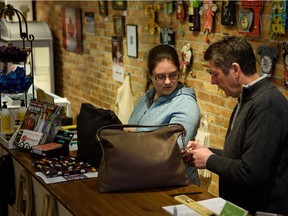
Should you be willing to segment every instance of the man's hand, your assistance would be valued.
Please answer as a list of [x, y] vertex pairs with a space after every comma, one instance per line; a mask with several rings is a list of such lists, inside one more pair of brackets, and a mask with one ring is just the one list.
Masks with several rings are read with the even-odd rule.
[[210, 150], [199, 143], [194, 141], [189, 141], [186, 147], [181, 153], [182, 153], [184, 162], [189, 163], [187, 164], [192, 165], [200, 169], [205, 169], [206, 167], [206, 162], [209, 157], [213, 154]]
[[189, 165], [194, 166], [194, 160], [193, 155], [191, 151], [193, 150], [191, 149], [195, 149], [200, 148], [205, 146], [202, 145], [198, 142], [193, 141], [189, 141], [185, 148], [180, 152], [182, 153], [184, 162], [188, 163]]
[[199, 169], [205, 169], [206, 167], [206, 162], [209, 157], [213, 154], [208, 148], [204, 147], [200, 148], [191, 150], [191, 152], [193, 156], [195, 167], [197, 167]]

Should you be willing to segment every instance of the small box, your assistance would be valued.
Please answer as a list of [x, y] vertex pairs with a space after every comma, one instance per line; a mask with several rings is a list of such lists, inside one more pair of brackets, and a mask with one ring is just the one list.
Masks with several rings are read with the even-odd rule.
[[44, 144], [40, 144], [32, 147], [31, 150], [32, 156], [37, 157], [49, 157], [68, 156], [69, 154], [69, 146], [72, 139], [74, 135], [72, 132], [59, 130], [58, 131], [53, 140], [53, 142]]
[[54, 142], [51, 142], [51, 143], [36, 145], [37, 146], [32, 146], [31, 151], [33, 157], [50, 157], [67, 156], [69, 153], [69, 146]]

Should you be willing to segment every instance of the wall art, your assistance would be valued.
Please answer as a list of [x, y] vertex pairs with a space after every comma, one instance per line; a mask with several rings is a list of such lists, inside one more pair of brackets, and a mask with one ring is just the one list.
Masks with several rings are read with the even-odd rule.
[[115, 15], [113, 16], [114, 26], [114, 34], [118, 36], [125, 36], [125, 16]]
[[127, 25], [126, 28], [127, 49], [127, 54], [130, 58], [131, 57], [137, 58], [138, 56], [138, 39], [137, 26], [135, 25]]
[[63, 43], [63, 48], [67, 50], [72, 52], [79, 53], [79, 54], [83, 52], [82, 31], [81, 18], [81, 8], [63, 7], [62, 10], [62, 23]]
[[112, 1], [112, 8], [115, 10], [126, 10], [127, 8], [127, 2], [126, 0], [120, 1], [122, 0], [116, 0]]
[[113, 75], [113, 79], [117, 81], [122, 82], [124, 81], [124, 73], [123, 54], [123, 37], [121, 36], [112, 36], [112, 58], [113, 64], [112, 69]]
[[108, 16], [108, 1], [104, 0], [99, 0], [99, 11], [100, 15], [105, 17]]

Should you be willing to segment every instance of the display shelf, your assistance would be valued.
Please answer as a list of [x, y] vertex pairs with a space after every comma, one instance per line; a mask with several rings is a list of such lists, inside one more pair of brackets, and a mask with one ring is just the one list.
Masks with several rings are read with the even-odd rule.
[[[33, 47], [34, 35], [28, 33], [28, 27], [27, 22], [23, 14], [12, 6], [8, 4], [0, 12], [0, 19], [5, 19], [10, 22], [19, 22], [19, 31], [20, 37], [23, 42], [21, 47], [14, 46], [10, 43], [0, 46], [0, 61], [2, 64], [0, 79], [0, 93], [12, 94], [15, 93], [25, 93], [25, 103], [27, 106], [27, 94], [28, 90], [32, 85], [32, 99], [35, 99], [34, 86], [34, 77], [33, 70], [34, 72], [33, 63]], [[27, 67], [26, 69], [27, 60], [30, 55], [29, 66], [30, 64], [30, 73], [26, 74]], [[29, 48], [25, 48], [25, 42], [29, 42], [30, 46]], [[1, 36], [3, 28], [1, 29], [0, 36], [1, 41]], [[16, 15], [17, 21], [13, 19]], [[0, 105], [1, 103], [1, 97], [0, 99]], [[14, 63], [15, 67], [13, 68]]]

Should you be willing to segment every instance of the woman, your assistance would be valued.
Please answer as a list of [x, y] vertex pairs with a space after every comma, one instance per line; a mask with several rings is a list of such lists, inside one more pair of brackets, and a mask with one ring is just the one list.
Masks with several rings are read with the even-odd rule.
[[[145, 92], [145, 93], [139, 100], [135, 106], [129, 120], [129, 124], [150, 125], [157, 125], [171, 123], [179, 123], [183, 125], [187, 132], [184, 145], [182, 143], [180, 138], [178, 142], [180, 149], [183, 149], [187, 142], [195, 137], [200, 121], [200, 111], [197, 103], [196, 96], [192, 88], [186, 88], [182, 82], [179, 82], [179, 78], [180, 64], [178, 55], [175, 49], [168, 45], [158, 45], [151, 49], [148, 55], [148, 77], [153, 86], [153, 88]], [[200, 185], [200, 183], [197, 169], [193, 166], [187, 166], [187, 172], [189, 181], [197, 185]]]

